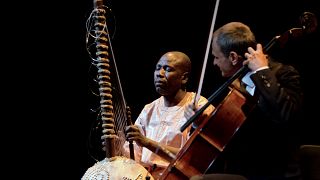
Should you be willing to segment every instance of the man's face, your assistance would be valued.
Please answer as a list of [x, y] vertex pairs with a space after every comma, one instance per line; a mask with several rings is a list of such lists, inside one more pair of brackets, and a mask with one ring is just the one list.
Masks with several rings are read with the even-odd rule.
[[230, 58], [225, 56], [222, 52], [219, 45], [216, 42], [214, 38], [212, 45], [212, 55], [214, 56], [213, 59], [213, 64], [219, 68], [223, 77], [229, 77], [233, 75], [234, 71], [234, 67]]
[[182, 62], [174, 56], [169, 54], [170, 55], [165, 55], [161, 57], [161, 58], [156, 65], [156, 67], [154, 73], [154, 82], [156, 90], [160, 95], [172, 95], [176, 93], [180, 88], [181, 90], [183, 72], [180, 63]]

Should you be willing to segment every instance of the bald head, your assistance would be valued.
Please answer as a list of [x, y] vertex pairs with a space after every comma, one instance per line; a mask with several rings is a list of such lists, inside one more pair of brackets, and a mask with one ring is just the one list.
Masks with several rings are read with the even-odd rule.
[[176, 63], [183, 72], [189, 72], [190, 74], [191, 68], [191, 61], [190, 59], [185, 53], [177, 51], [170, 51], [172, 52], [168, 52], [163, 55], [164, 56], [168, 57], [167, 58], [172, 60], [176, 62]]

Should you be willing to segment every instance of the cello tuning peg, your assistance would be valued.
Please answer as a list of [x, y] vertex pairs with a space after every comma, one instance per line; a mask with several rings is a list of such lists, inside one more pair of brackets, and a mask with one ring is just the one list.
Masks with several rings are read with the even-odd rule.
[[317, 27], [318, 24], [317, 21], [316, 15], [310, 12], [305, 12], [300, 16], [299, 21], [300, 19], [300, 24], [302, 25], [305, 32], [307, 33], [311, 33], [315, 31]]

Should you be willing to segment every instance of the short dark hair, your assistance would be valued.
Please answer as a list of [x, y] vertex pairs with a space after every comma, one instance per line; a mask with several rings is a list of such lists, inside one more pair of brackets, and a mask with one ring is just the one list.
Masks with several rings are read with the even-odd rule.
[[224, 25], [218, 29], [214, 32], [213, 36], [216, 37], [216, 42], [219, 46], [222, 53], [226, 56], [228, 56], [231, 51], [235, 51], [238, 55], [244, 56], [245, 52], [247, 52], [248, 47], [255, 47], [257, 43], [256, 42], [255, 36], [251, 30], [248, 26], [240, 22], [231, 22]]

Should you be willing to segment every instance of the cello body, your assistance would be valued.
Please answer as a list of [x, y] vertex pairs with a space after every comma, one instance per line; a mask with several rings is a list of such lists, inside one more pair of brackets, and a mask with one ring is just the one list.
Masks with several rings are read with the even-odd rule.
[[203, 120], [199, 126], [192, 134], [184, 146], [179, 152], [176, 157], [165, 170], [160, 179], [164, 180], [165, 179], [176, 180], [188, 179], [193, 176], [205, 174], [210, 167], [215, 163], [215, 161], [222, 152], [227, 144], [243, 123], [245, 121], [246, 117], [241, 108], [246, 101], [245, 97], [237, 90], [233, 88], [227, 95], [221, 103], [220, 103], [211, 116]]

